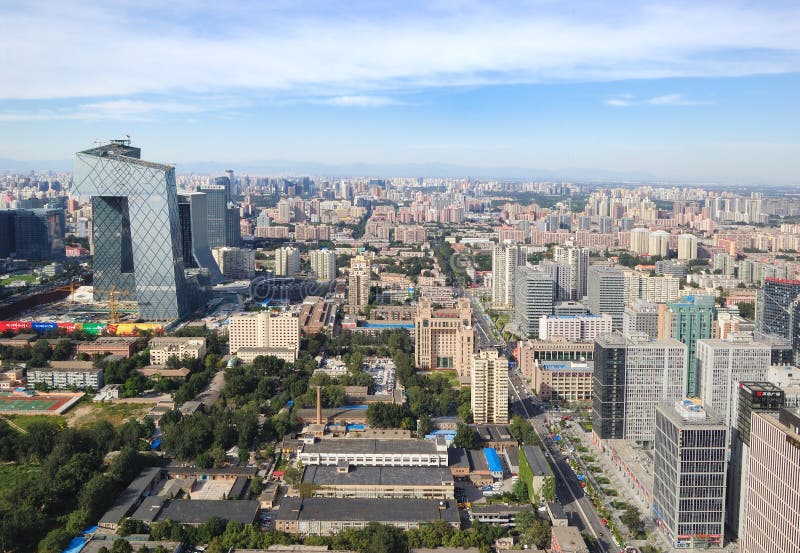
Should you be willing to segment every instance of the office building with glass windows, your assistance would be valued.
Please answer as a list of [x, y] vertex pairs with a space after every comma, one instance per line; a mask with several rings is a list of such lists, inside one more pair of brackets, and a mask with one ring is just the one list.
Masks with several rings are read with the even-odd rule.
[[113, 289], [117, 298], [138, 302], [140, 317], [146, 320], [176, 320], [188, 315], [191, 310], [192, 294], [186, 281], [174, 167], [140, 160], [140, 148], [132, 147], [126, 139], [78, 152], [75, 167], [75, 194], [91, 197], [94, 220], [93, 230], [95, 299], [107, 299]]

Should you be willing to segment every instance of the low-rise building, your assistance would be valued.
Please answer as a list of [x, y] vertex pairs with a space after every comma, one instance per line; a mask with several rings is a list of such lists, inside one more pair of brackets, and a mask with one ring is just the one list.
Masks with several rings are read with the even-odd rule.
[[564, 527], [554, 526], [551, 530], [551, 548], [553, 553], [589, 553], [589, 550], [578, 528], [570, 526]]
[[141, 504], [131, 516], [132, 520], [141, 521], [148, 525], [167, 520], [183, 525], [198, 526], [207, 522], [214, 517], [231, 522], [238, 522], [246, 525], [254, 522], [260, 508], [259, 502], [255, 500], [184, 500], [168, 499], [162, 496], [151, 496], [144, 499]]
[[175, 356], [180, 360], [186, 358], [196, 359], [197, 358], [202, 359], [206, 353], [206, 345], [205, 338], [199, 337], [157, 337], [150, 340], [148, 344], [150, 352], [150, 361], [151, 365], [166, 365], [169, 358]]
[[460, 527], [459, 513], [454, 502], [443, 500], [415, 499], [349, 499], [327, 498], [285, 498], [282, 502], [275, 519], [275, 530], [300, 535], [333, 535], [345, 529], [362, 529], [372, 522], [393, 526], [406, 530], [419, 527], [420, 524], [440, 520], [456, 528]]
[[336, 466], [343, 461], [358, 466], [408, 466], [431, 467], [446, 467], [448, 463], [447, 447], [444, 439], [434, 442], [415, 440], [407, 440], [391, 439], [387, 440], [371, 439], [324, 439], [316, 443], [303, 445], [298, 457], [304, 466], [313, 465], [331, 465]]
[[540, 401], [559, 403], [583, 403], [592, 401], [594, 368], [586, 362], [566, 361], [561, 362], [547, 361], [535, 361], [532, 382], [534, 391]]
[[77, 353], [84, 353], [91, 356], [95, 354], [106, 355], [106, 354], [117, 355], [126, 358], [130, 357], [135, 351], [137, 339], [132, 337], [108, 337], [102, 336], [93, 341], [83, 341], [78, 344], [76, 349]]
[[354, 466], [345, 461], [341, 466], [331, 466], [313, 465], [305, 468], [302, 480], [301, 491], [308, 489], [312, 497], [363, 498], [383, 498], [450, 499], [454, 499], [454, 483], [452, 474], [447, 467], [394, 467]]
[[33, 368], [27, 368], [27, 384], [31, 389], [37, 384], [45, 384], [51, 389], [66, 389], [70, 388], [85, 389], [90, 387], [96, 389], [100, 388], [104, 385], [103, 369], [95, 368], [92, 362], [84, 361], [51, 361], [49, 367]]
[[545, 488], [554, 477], [552, 470], [542, 451], [538, 446], [528, 445], [520, 447], [519, 462], [519, 477], [527, 486], [531, 502], [537, 503], [542, 500]]

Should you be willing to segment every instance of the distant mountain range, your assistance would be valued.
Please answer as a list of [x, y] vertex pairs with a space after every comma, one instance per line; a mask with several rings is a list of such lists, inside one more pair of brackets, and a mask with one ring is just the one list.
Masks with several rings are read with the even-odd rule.
[[[373, 177], [398, 177], [467, 178], [509, 180], [565, 181], [600, 184], [650, 184], [666, 186], [690, 185], [707, 187], [736, 185], [781, 187], [797, 183], [777, 181], [755, 177], [727, 178], [697, 178], [674, 176], [661, 176], [646, 172], [622, 171], [594, 168], [573, 168], [551, 169], [498, 166], [475, 167], [445, 163], [396, 164], [382, 163], [356, 163], [328, 164], [315, 162], [284, 160], [270, 160], [266, 161], [236, 162], [206, 161], [175, 163], [178, 174], [194, 173], [209, 174], [231, 169], [238, 173], [277, 176], [324, 176], [333, 178], [354, 176]], [[75, 162], [70, 160], [21, 161], [0, 158], [0, 172], [24, 173], [32, 170], [41, 171], [71, 171]]]

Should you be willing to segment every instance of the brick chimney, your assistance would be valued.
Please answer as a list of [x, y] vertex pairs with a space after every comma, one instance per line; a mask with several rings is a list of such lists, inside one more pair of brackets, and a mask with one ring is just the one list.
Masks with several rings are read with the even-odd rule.
[[322, 419], [321, 396], [321, 386], [317, 386], [316, 403], [316, 423], [322, 425]]

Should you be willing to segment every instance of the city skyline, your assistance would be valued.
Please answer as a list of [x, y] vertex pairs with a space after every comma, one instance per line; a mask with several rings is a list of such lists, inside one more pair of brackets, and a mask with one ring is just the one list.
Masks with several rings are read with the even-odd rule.
[[14, 55], [0, 60], [0, 68], [8, 77], [0, 86], [0, 169], [20, 169], [11, 159], [30, 164], [63, 159], [100, 141], [129, 134], [157, 160], [195, 171], [214, 162], [285, 172], [388, 174], [424, 174], [427, 168], [449, 176], [653, 179], [692, 182], [789, 184], [800, 169], [800, 141], [792, 124], [798, 116], [798, 7], [785, 1], [764, 4], [588, 3], [568, 8], [548, 1], [517, 6], [470, 2], [417, 5], [362, 4], [343, 9], [320, 3], [260, 5], [241, 1], [233, 6], [208, 4], [138, 5], [31, 4], [0, 7], [7, 43], [16, 45]]

